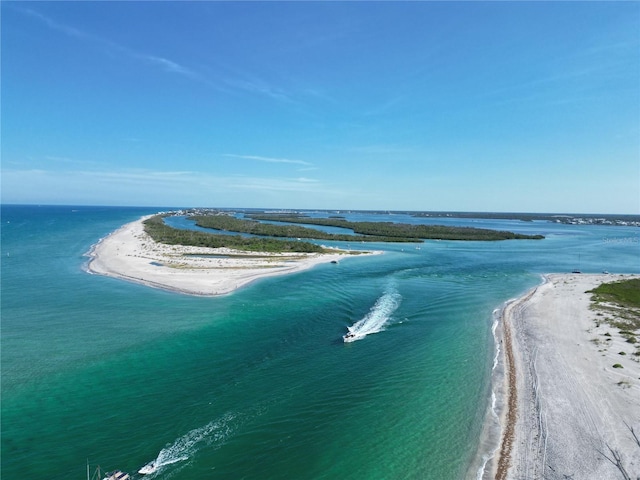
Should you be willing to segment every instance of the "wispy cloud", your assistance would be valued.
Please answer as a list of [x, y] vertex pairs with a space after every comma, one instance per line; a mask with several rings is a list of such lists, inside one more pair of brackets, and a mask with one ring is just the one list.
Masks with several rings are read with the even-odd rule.
[[63, 157], [52, 155], [47, 155], [43, 158], [48, 161], [54, 162], [69, 163], [77, 163], [77, 161], [67, 157]]
[[240, 176], [228, 184], [229, 188], [235, 189], [257, 191], [284, 192], [305, 192], [310, 193], [310, 190], [317, 190], [315, 189], [325, 190], [319, 182], [310, 179], [300, 178], [281, 178], [259, 177], [250, 177]]
[[228, 154], [224, 154], [225, 157], [257, 161], [271, 163], [277, 163], [294, 164], [308, 166], [312, 166], [313, 164], [309, 162], [301, 160], [281, 158], [266, 157], [262, 156], [248, 155]]
[[134, 58], [138, 58], [159, 67], [166, 72], [180, 74], [194, 79], [203, 80], [200, 74], [191, 69], [190, 69], [171, 60], [153, 55], [140, 54], [126, 49], [125, 50], [128, 54]]
[[405, 98], [405, 95], [397, 95], [382, 102], [381, 104], [373, 105], [368, 109], [363, 112], [363, 115], [368, 117], [375, 116], [386, 115], [389, 111], [402, 104]]
[[[582, 97], [589, 93], [596, 92], [596, 96], [591, 95], [589, 99], [600, 98], [615, 93], [615, 89], [611, 89], [611, 82], [629, 78], [630, 67], [637, 63], [637, 51], [640, 43], [636, 36], [631, 39], [604, 41], [579, 50], [569, 52], [562, 57], [550, 58], [545, 70], [539, 69], [526, 78], [489, 89], [481, 94], [479, 98], [498, 98], [496, 104], [522, 102], [530, 102], [543, 103], [547, 97], [567, 96], [566, 92], [577, 93]], [[552, 104], [559, 103], [553, 98]]]
[[92, 40], [96, 40], [96, 37], [80, 30], [60, 23], [55, 21], [49, 17], [29, 8], [16, 8], [18, 11], [37, 19], [45, 24], [52, 29], [59, 31], [69, 36], [70, 36], [82, 39]]
[[34, 18], [43, 23], [53, 30], [60, 32], [68, 36], [99, 45], [112, 53], [115, 52], [123, 56], [144, 62], [154, 66], [166, 72], [177, 74], [197, 80], [206, 81], [199, 73], [175, 61], [156, 55], [139, 52], [108, 39], [93, 34], [59, 22], [37, 11], [27, 8], [15, 8], [19, 11]]
[[290, 103], [298, 103], [292, 98], [291, 94], [280, 88], [274, 86], [261, 79], [254, 78], [248, 79], [228, 77], [224, 79], [225, 84], [235, 89], [244, 91], [249, 93], [262, 95], [278, 101]]
[[51, 29], [80, 40], [96, 44], [110, 53], [136, 60], [159, 69], [167, 73], [180, 75], [206, 84], [214, 89], [225, 92], [236, 91], [265, 97], [281, 102], [296, 104], [292, 94], [283, 89], [253, 75], [236, 73], [228, 76], [215, 75], [211, 76], [171, 59], [159, 55], [138, 51], [111, 40], [76, 28], [57, 21], [33, 9], [13, 7], [14, 9], [32, 17], [44, 24]]
[[97, 170], [78, 169], [63, 172], [56, 170], [37, 168], [18, 169], [4, 168], [2, 174], [7, 187], [3, 189], [3, 199], [8, 202], [22, 201], [26, 198], [37, 198], [41, 201], [62, 201], [71, 200], [83, 203], [97, 202], [116, 205], [120, 199], [126, 198], [129, 203], [141, 202], [145, 204], [171, 204], [175, 205], [192, 204], [212, 206], [212, 202], [235, 203], [239, 205], [263, 205], [273, 201], [293, 204], [301, 198], [333, 198], [344, 193], [320, 181], [308, 178], [232, 175], [198, 171], [168, 171], [143, 169]]
[[92, 160], [83, 159], [81, 160], [69, 157], [57, 155], [44, 155], [44, 157], [39, 158], [31, 159], [30, 163], [43, 164], [42, 160], [44, 160], [44, 165], [49, 165], [53, 164], [60, 168], [79, 168], [77, 167], [85, 168], [89, 167], [89, 168], [102, 165], [100, 163]]
[[353, 147], [348, 150], [351, 152], [365, 154], [376, 155], [399, 154], [405, 154], [413, 151], [414, 149], [408, 146], [403, 146], [392, 144], [371, 144], [373, 145], [357, 146]]

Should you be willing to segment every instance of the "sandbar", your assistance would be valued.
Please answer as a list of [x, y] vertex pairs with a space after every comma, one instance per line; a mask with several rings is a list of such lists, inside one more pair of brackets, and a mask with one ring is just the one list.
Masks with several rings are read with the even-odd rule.
[[503, 381], [498, 383], [493, 414], [499, 417], [502, 428], [500, 444], [484, 469], [477, 474], [477, 479], [593, 479], [640, 478], [640, 357], [636, 356], [637, 345], [628, 341], [617, 328], [604, 321], [602, 313], [590, 308], [592, 295], [587, 292], [603, 283], [638, 277], [634, 275], [550, 274], [544, 276], [544, 282], [521, 297], [506, 304], [500, 316], [498, 339], [498, 369]]
[[[120, 228], [99, 241], [87, 254], [90, 258], [86, 269], [91, 273], [109, 276], [167, 290], [191, 295], [204, 296], [226, 295], [259, 279], [302, 271], [321, 263], [336, 262], [350, 256], [350, 252], [337, 250], [336, 253], [267, 253], [240, 251], [228, 248], [212, 248], [162, 244], [154, 241], [145, 231], [143, 222], [151, 216], [145, 216]], [[382, 253], [381, 252], [357, 252], [358, 255]]]

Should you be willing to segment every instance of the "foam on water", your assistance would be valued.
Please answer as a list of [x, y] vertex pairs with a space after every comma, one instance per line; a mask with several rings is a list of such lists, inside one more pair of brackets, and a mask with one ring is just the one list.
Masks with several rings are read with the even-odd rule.
[[365, 317], [358, 321], [348, 328], [349, 333], [343, 337], [345, 342], [352, 342], [363, 338], [370, 334], [377, 333], [383, 330], [385, 326], [391, 318], [391, 316], [397, 309], [401, 303], [402, 297], [394, 287], [389, 287], [385, 293], [380, 297], [377, 300]]
[[207, 446], [224, 441], [229, 436], [232, 431], [232, 425], [235, 415], [229, 413], [217, 420], [213, 421], [202, 427], [197, 428], [178, 438], [171, 444], [161, 450], [155, 459], [147, 463], [144, 467], [154, 465], [156, 473], [169, 465], [188, 460], [203, 446]]

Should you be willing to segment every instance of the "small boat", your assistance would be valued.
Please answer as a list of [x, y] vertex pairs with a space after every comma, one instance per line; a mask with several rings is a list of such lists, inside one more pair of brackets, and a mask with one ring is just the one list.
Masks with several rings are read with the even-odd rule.
[[358, 339], [359, 337], [357, 334], [351, 331], [349, 331], [342, 337], [344, 342], [347, 343], [352, 342]]
[[132, 480], [129, 474], [120, 470], [116, 470], [112, 472], [102, 473], [100, 466], [97, 466], [92, 476], [90, 476], [90, 467], [87, 461], [87, 480]]
[[115, 470], [117, 471], [106, 473], [104, 480], [130, 480], [130, 475], [126, 473], [119, 470]]
[[139, 469], [138, 472], [139, 474], [146, 475], [151, 474], [156, 472], [158, 467], [157, 466], [155, 462], [151, 462]]

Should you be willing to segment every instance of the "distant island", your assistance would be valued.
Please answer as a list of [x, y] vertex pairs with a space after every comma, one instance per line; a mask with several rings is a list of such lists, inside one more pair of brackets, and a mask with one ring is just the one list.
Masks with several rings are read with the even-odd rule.
[[[491, 241], [519, 239], [544, 239], [543, 235], [524, 235], [511, 232], [477, 228], [431, 225], [416, 225], [387, 222], [352, 222], [339, 217], [321, 218], [312, 218], [301, 214], [257, 213], [247, 213], [245, 219], [236, 218], [232, 212], [209, 209], [192, 210], [162, 213], [151, 217], [144, 222], [146, 232], [158, 243], [216, 248], [225, 247], [248, 251], [326, 253], [327, 249], [321, 246], [301, 239], [352, 242], [410, 242], [417, 243], [428, 240]], [[164, 218], [171, 215], [183, 215], [192, 220], [200, 227], [239, 234], [235, 235], [174, 228], [164, 223]], [[330, 233], [302, 226], [309, 225], [346, 228], [354, 233]]]
[[552, 214], [530, 213], [518, 213], [486, 212], [482, 213], [474, 212], [406, 212], [416, 217], [455, 218], [469, 218], [488, 219], [511, 220], [518, 220], [527, 222], [536, 221], [547, 221], [555, 223], [578, 225], [600, 225], [627, 226], [640, 227], [640, 215], [602, 214]]
[[359, 234], [357, 241], [372, 241], [399, 242], [430, 240], [492, 241], [518, 239], [544, 239], [543, 235], [527, 235], [504, 231], [477, 228], [435, 225], [421, 225], [387, 222], [353, 222], [340, 217], [322, 218], [313, 218], [301, 215], [273, 214], [249, 214], [249, 218], [256, 220], [281, 222], [327, 226], [351, 229], [354, 233]]

